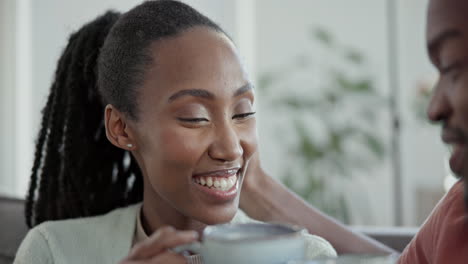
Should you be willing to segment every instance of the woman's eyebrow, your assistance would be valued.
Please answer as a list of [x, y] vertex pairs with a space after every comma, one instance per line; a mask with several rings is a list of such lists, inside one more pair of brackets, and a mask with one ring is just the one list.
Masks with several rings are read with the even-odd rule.
[[247, 83], [241, 87], [234, 92], [234, 97], [240, 96], [241, 95], [253, 89], [253, 85], [251, 83]]
[[[206, 90], [200, 89], [184, 89], [186, 90], [182, 90], [175, 93], [169, 97], [168, 101], [171, 102], [177, 99], [185, 96], [189, 96], [198, 97], [206, 99], [211, 99], [211, 100], [215, 98], [214, 94]], [[247, 83], [235, 91], [233, 97], [239, 96], [253, 89], [253, 86], [249, 83]]]
[[191, 96], [203, 98], [208, 99], [214, 99], [215, 95], [210, 92], [206, 90], [200, 89], [188, 89], [186, 90], [182, 90], [175, 93], [171, 96], [169, 97], [168, 101], [171, 102], [181, 97], [186, 96]]

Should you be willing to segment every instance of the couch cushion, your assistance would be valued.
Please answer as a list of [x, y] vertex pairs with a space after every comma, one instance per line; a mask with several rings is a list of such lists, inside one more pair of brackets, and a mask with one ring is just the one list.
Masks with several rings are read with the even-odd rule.
[[28, 229], [25, 223], [24, 208], [24, 201], [17, 199], [2, 197], [0, 197], [0, 264], [9, 263], [13, 261], [15, 254], [21, 242], [27, 233]]

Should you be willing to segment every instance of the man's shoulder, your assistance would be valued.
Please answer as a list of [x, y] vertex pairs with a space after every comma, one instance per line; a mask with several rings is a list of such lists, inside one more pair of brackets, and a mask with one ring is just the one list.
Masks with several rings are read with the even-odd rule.
[[398, 262], [400, 264], [425, 263], [433, 262], [431, 263], [445, 263], [436, 260], [442, 258], [446, 258], [451, 255], [467, 242], [465, 235], [468, 230], [466, 219], [466, 213], [464, 201], [464, 181], [460, 180], [454, 185], [440, 201], [420, 229], [414, 238], [403, 252]]
[[[460, 228], [466, 224], [466, 217], [467, 213], [466, 208], [464, 197], [464, 184], [465, 184], [463, 180], [460, 180], [456, 183], [455, 183], [434, 209], [424, 225], [430, 224], [432, 228], [432, 232], [437, 234], [449, 231], [455, 229], [456, 234]], [[436, 241], [439, 238], [435, 237]]]

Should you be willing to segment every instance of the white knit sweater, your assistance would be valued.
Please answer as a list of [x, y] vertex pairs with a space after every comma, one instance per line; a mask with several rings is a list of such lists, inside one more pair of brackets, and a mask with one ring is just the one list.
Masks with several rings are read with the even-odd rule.
[[[116, 209], [104, 215], [93, 217], [47, 222], [41, 224], [29, 231], [18, 250], [14, 264], [58, 264], [62, 263], [73, 264], [93, 263], [100, 264], [115, 264], [127, 256], [131, 248], [135, 233], [136, 223], [136, 215], [140, 209], [140, 204], [127, 207]], [[322, 257], [327, 256], [336, 256], [336, 252], [326, 240], [316, 236], [306, 234], [308, 258]], [[231, 222], [244, 222], [253, 221], [240, 212]]]

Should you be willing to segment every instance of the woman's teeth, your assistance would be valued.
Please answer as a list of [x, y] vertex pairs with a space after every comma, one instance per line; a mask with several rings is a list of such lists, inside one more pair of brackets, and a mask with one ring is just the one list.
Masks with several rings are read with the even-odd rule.
[[203, 186], [208, 186], [206, 187], [218, 189], [224, 191], [226, 191], [230, 189], [235, 185], [237, 180], [237, 175], [232, 175], [234, 176], [226, 177], [199, 177], [195, 178], [195, 182]]

